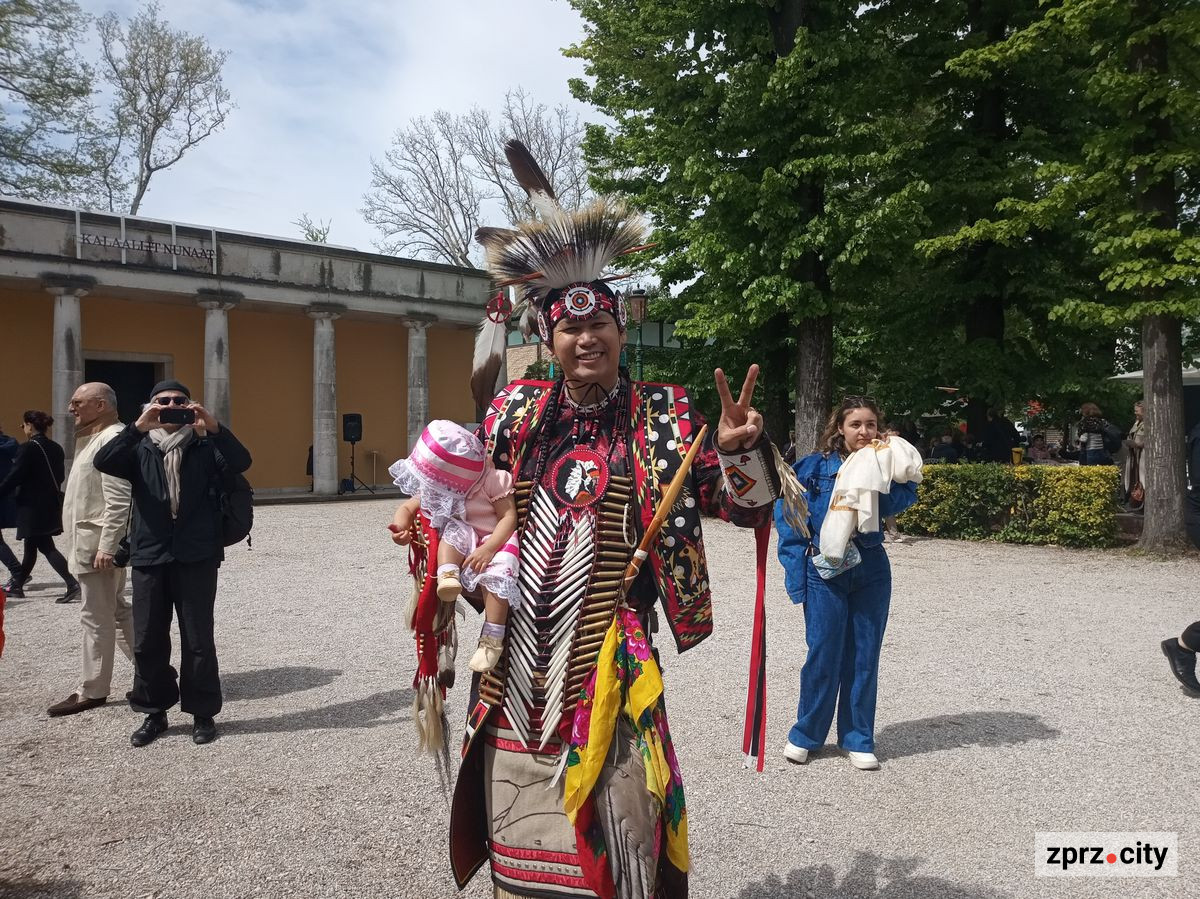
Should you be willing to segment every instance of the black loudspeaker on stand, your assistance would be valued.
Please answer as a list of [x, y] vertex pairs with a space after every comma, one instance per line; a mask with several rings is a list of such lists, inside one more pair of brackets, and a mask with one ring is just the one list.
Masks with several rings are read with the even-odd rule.
[[342, 440], [351, 444], [350, 459], [350, 477], [343, 482], [343, 490], [338, 492], [354, 492], [356, 483], [374, 495], [375, 490], [366, 484], [356, 475], [355, 464], [355, 443], [362, 441], [362, 415], [357, 413], [347, 413], [342, 415]]

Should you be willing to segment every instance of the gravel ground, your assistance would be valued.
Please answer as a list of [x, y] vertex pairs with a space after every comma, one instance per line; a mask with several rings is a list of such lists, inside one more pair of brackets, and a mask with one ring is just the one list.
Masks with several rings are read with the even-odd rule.
[[[925, 540], [891, 547], [896, 586], [883, 660], [876, 730], [882, 772], [857, 772], [832, 748], [801, 767], [787, 765], [779, 752], [791, 722], [804, 650], [802, 613], [785, 599], [780, 571], [773, 561], [768, 602], [771, 754], [763, 776], [743, 768], [740, 750], [753, 590], [753, 536], [720, 522], [706, 524], [716, 597], [717, 634], [700, 648], [680, 658], [662, 645], [673, 728], [687, 784], [693, 860], [692, 896], [748, 899], [971, 899], [1195, 896], [1200, 847], [1194, 788], [1200, 780], [1200, 700], [1186, 698], [1169, 675], [1157, 643], [1197, 617], [1200, 559], [1159, 563], [1121, 551], [1097, 553]], [[43, 710], [76, 686], [80, 607], [53, 604], [58, 587], [43, 564], [27, 599], [9, 601], [8, 644], [0, 669], [0, 897], [449, 897], [455, 893], [446, 858], [447, 808], [432, 759], [417, 755], [410, 719], [413, 646], [397, 619], [409, 586], [402, 558], [385, 537], [392, 501], [260, 508], [251, 552], [235, 547], [222, 570], [217, 629], [226, 700], [218, 742], [199, 748], [190, 742], [190, 717], [174, 713], [170, 732], [150, 747], [134, 751], [127, 738], [140, 719], [118, 702], [78, 716], [49, 720]], [[1180, 877], [1165, 879], [1040, 879], [1033, 876], [1034, 833], [1060, 831], [1177, 831]], [[118, 657], [113, 697], [129, 689], [131, 666]], [[461, 735], [462, 689], [449, 702], [455, 739]], [[461, 896], [490, 896], [482, 875]], [[472, 643], [477, 619], [464, 626], [464, 643]]]

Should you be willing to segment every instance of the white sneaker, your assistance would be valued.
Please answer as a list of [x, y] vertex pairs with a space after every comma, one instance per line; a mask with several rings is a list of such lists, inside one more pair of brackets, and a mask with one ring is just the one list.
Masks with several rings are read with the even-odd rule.
[[785, 744], [783, 755], [791, 762], [797, 764], [804, 764], [808, 761], [809, 750], [790, 743], [790, 741]]
[[870, 752], [865, 752], [847, 751], [848, 757], [851, 764], [856, 768], [860, 770], [876, 770], [880, 768], [880, 764], [876, 756]]

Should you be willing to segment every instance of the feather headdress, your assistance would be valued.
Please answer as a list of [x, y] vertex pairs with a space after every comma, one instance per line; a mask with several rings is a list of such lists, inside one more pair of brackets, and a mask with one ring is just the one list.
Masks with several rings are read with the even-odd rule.
[[616, 257], [646, 248], [647, 222], [618, 199], [599, 198], [578, 211], [566, 211], [559, 206], [552, 184], [524, 145], [513, 139], [505, 145], [506, 157], [519, 184], [525, 189], [539, 218], [522, 222], [511, 229], [487, 227], [476, 230], [475, 238], [486, 250], [487, 267], [500, 288], [515, 287], [521, 296], [500, 315], [491, 305], [477, 337], [471, 385], [478, 405], [485, 408], [493, 394], [505, 343], [504, 330], [508, 314], [519, 314], [521, 330], [527, 337], [536, 325], [542, 340], [548, 342], [555, 323], [566, 315], [583, 319], [602, 311], [611, 312], [623, 331], [626, 317], [623, 299], [607, 286], [609, 266]]

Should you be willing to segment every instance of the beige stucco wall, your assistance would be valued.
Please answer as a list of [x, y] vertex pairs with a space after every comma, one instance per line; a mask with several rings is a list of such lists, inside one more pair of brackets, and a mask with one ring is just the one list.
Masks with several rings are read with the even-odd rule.
[[[301, 311], [290, 308], [266, 311], [237, 307], [228, 312], [231, 407], [231, 427], [255, 458], [249, 477], [255, 488], [306, 488], [305, 462], [312, 439], [313, 321]], [[350, 445], [341, 441], [341, 413], [358, 412], [364, 416], [364, 440], [356, 446], [357, 470], [363, 481], [372, 482], [370, 451], [378, 452], [375, 476], [379, 484], [388, 484], [387, 466], [407, 454], [408, 330], [401, 320], [343, 317], [335, 322], [337, 381], [339, 478], [348, 476]], [[204, 311], [195, 305], [125, 299], [92, 295], [81, 299], [82, 340], [85, 356], [89, 351], [166, 355], [172, 359], [173, 373], [203, 403], [203, 364]], [[50, 410], [53, 299], [47, 291], [0, 288], [0, 342], [3, 346], [3, 374], [0, 378], [0, 427], [21, 440], [20, 417], [25, 408], [49, 410], [59, 422], [50, 434], [61, 442], [72, 438], [65, 411]], [[431, 416], [469, 422], [477, 418], [468, 385], [473, 341], [472, 330], [433, 326], [427, 331]]]
[[51, 370], [53, 297], [43, 290], [22, 290], [0, 289], [0, 426], [6, 434], [24, 440], [20, 427], [22, 413], [29, 408], [50, 412], [57, 421], [49, 436], [59, 439], [65, 411], [51, 410]]

